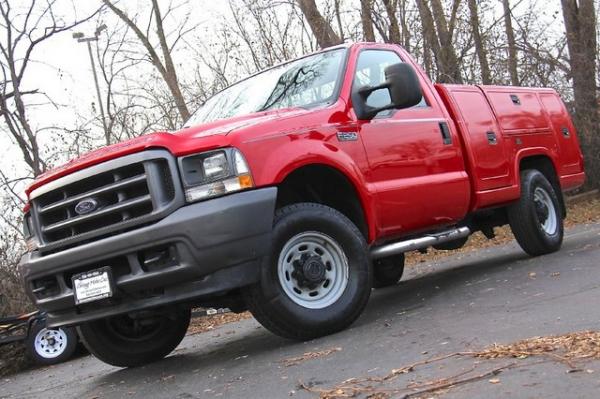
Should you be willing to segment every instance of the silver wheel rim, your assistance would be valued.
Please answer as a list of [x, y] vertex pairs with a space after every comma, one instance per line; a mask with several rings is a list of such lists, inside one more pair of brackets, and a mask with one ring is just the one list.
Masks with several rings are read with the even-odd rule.
[[65, 350], [67, 346], [67, 336], [63, 329], [54, 329], [42, 328], [36, 335], [34, 343], [36, 353], [40, 356], [47, 359], [55, 358], [61, 355]]
[[[556, 210], [553, 202], [550, 196], [547, 191], [540, 187], [536, 187], [534, 191], [534, 200], [536, 208], [543, 207], [547, 209], [548, 214], [545, 220], [539, 220], [540, 227], [541, 227], [543, 231], [549, 235], [553, 235], [556, 233], [558, 226], [558, 219]], [[539, 213], [537, 218], [539, 219]]]
[[[282, 248], [278, 261], [278, 275], [280, 284], [288, 297], [295, 303], [308, 309], [321, 309], [329, 306], [336, 302], [342, 295], [347, 287], [349, 270], [348, 260], [341, 246], [332, 238], [322, 233], [314, 231], [301, 233], [291, 238]], [[295, 264], [303, 258], [309, 256], [315, 259], [319, 258], [325, 268], [324, 281], [313, 287], [302, 286], [298, 279], [294, 277]]]

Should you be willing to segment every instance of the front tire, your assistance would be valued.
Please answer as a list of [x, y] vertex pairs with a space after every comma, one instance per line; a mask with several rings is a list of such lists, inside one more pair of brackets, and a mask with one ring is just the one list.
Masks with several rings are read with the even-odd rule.
[[152, 314], [141, 317], [134, 317], [128, 314], [116, 316], [83, 324], [77, 327], [79, 335], [87, 349], [96, 357], [106, 363], [120, 367], [134, 367], [144, 365], [162, 359], [177, 347], [186, 334], [190, 321], [191, 309], [173, 308], [160, 313]]
[[366, 242], [359, 230], [346, 216], [329, 207], [312, 203], [301, 203], [284, 207], [276, 212], [273, 230], [273, 243], [271, 253], [264, 261], [260, 283], [246, 288], [244, 292], [245, 299], [252, 314], [265, 328], [278, 335], [289, 339], [306, 340], [338, 332], [349, 326], [361, 313], [368, 301], [371, 289], [372, 277]]
[[508, 218], [511, 229], [517, 241], [524, 251], [533, 257], [554, 252], [559, 250], [562, 244], [564, 232], [563, 219], [558, 196], [562, 193], [558, 193], [543, 174], [537, 170], [523, 170], [521, 174], [521, 196], [518, 202], [508, 207]]

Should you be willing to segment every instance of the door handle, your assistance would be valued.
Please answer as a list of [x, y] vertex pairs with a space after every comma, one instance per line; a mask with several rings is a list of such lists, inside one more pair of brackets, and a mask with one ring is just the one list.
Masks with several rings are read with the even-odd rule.
[[486, 132], [488, 143], [491, 145], [495, 145], [498, 143], [496, 133], [493, 131], [490, 131]]
[[440, 131], [442, 136], [443, 142], [444, 145], [448, 145], [452, 144], [452, 138], [450, 133], [449, 128], [446, 122], [441, 122], [439, 123]]

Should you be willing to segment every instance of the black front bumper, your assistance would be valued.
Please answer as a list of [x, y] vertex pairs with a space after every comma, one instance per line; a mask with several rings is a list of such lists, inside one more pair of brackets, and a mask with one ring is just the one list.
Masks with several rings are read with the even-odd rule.
[[[48, 312], [48, 325], [52, 327], [76, 324], [133, 311], [217, 295], [258, 281], [260, 260], [270, 250], [272, 221], [277, 193], [277, 188], [264, 188], [230, 195], [181, 207], [157, 223], [43, 256], [38, 251], [23, 255], [20, 264], [21, 273], [28, 295], [40, 309]], [[71, 277], [75, 274], [107, 266], [111, 267], [115, 285], [115, 295], [111, 298], [76, 306], [71, 285]]]

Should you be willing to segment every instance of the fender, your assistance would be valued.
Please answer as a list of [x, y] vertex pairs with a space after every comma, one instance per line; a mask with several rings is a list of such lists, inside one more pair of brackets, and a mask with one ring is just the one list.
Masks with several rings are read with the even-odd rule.
[[[377, 234], [375, 211], [375, 194], [366, 190], [370, 186], [365, 180], [360, 168], [356, 161], [343, 149], [335, 145], [335, 133], [326, 137], [319, 133], [320, 139], [310, 138], [314, 135], [309, 132], [308, 136], [301, 134], [292, 140], [270, 148], [266, 158], [262, 158], [259, 162], [253, 162], [252, 156], [248, 159], [257, 186], [275, 185], [279, 184], [294, 171], [302, 167], [312, 165], [324, 165], [336, 170], [347, 178], [357, 193], [368, 227], [368, 242], [372, 243], [375, 239]], [[253, 164], [258, 165], [257, 170], [253, 169]], [[296, 141], [303, 140], [301, 145]], [[252, 154], [252, 150], [247, 153]]]
[[520, 181], [520, 169], [521, 161], [526, 158], [538, 156], [543, 156], [547, 158], [551, 161], [553, 167], [556, 174], [557, 179], [559, 179], [558, 170], [559, 170], [557, 166], [558, 158], [554, 151], [552, 151], [545, 147], [532, 147], [517, 151], [515, 156], [514, 169], [514, 173], [516, 184], [520, 191], [521, 182]]

